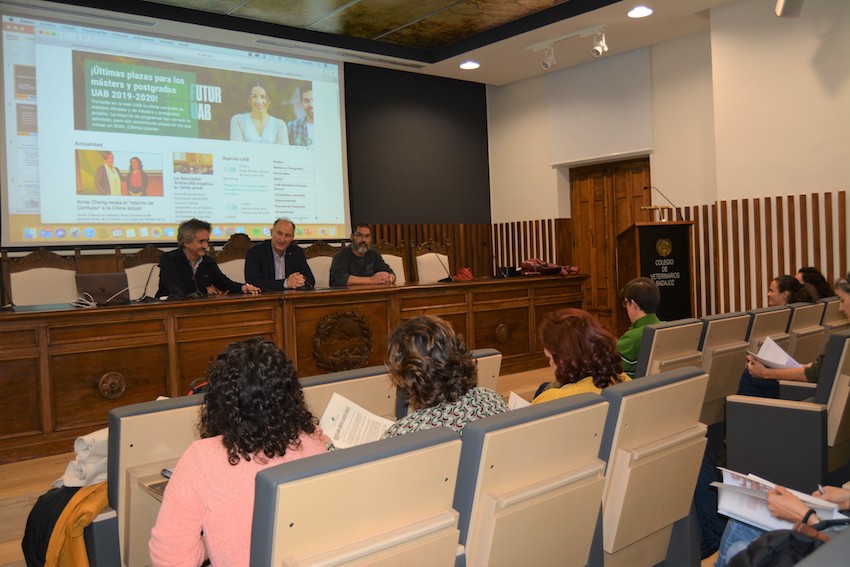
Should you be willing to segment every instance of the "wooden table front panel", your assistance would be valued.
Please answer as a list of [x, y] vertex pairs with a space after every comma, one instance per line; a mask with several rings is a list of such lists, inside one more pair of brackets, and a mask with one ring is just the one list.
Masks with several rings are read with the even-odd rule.
[[581, 306], [584, 276], [564, 278], [524, 278], [403, 286], [372, 286], [347, 290], [272, 293], [254, 297], [230, 296], [74, 311], [0, 313], [0, 388], [0, 463], [69, 451], [75, 437], [104, 426], [110, 408], [152, 399], [163, 394], [172, 396], [184, 394], [192, 380], [205, 375], [210, 361], [230, 342], [256, 336], [266, 337], [282, 347], [295, 362], [300, 376], [317, 375], [329, 370], [325, 363], [363, 366], [383, 364], [388, 336], [401, 320], [426, 313], [443, 317], [465, 336], [471, 348], [493, 347], [503, 352], [503, 373], [545, 366], [546, 361], [536, 344], [536, 326], [547, 311], [564, 306]]
[[155, 400], [159, 396], [168, 395], [167, 381], [168, 371], [168, 349], [165, 343], [156, 345], [102, 348], [95, 351], [50, 355], [50, 375], [55, 432], [84, 427], [95, 429], [103, 426], [104, 418], [111, 409], [131, 404]]
[[294, 337], [294, 352], [288, 352], [295, 360], [299, 376], [311, 376], [345, 369], [383, 364], [387, 339], [394, 323], [393, 304], [394, 288], [383, 288], [367, 294], [359, 294], [355, 300], [350, 296], [335, 294], [308, 296], [299, 296], [287, 305], [287, 337]]

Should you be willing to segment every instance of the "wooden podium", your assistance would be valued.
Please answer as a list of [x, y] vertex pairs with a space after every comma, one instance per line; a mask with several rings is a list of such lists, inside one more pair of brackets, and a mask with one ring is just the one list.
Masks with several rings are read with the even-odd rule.
[[617, 236], [616, 255], [617, 288], [621, 290], [633, 278], [642, 276], [650, 278], [658, 284], [661, 294], [661, 303], [657, 312], [659, 318], [665, 322], [695, 316], [695, 302], [693, 234], [693, 221], [672, 221], [670, 222], [641, 222], [635, 223]]

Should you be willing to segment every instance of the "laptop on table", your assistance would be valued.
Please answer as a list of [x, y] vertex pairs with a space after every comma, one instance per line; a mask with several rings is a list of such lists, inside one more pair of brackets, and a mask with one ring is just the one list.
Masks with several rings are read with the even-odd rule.
[[130, 300], [128, 280], [125, 272], [112, 272], [106, 273], [76, 274], [77, 291], [80, 296], [87, 293], [98, 306], [130, 304]]

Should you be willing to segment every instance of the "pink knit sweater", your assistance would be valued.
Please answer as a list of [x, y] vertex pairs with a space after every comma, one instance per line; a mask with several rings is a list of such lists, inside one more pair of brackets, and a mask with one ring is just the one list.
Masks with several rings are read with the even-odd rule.
[[205, 541], [211, 563], [217, 567], [249, 565], [255, 475], [263, 469], [301, 458], [326, 452], [321, 430], [317, 428], [313, 435], [301, 434], [301, 446], [287, 450], [284, 456], [261, 464], [254, 459], [233, 465], [228, 464], [226, 451], [220, 436], [198, 440], [191, 444], [181, 458], [167, 487], [156, 523], [152, 530], [149, 545], [152, 563], [155, 567], [174, 566], [200, 566], [206, 557]]

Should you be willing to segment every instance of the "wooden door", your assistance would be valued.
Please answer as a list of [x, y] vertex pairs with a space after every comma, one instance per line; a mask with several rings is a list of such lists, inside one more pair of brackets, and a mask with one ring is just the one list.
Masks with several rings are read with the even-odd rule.
[[585, 301], [587, 309], [619, 336], [630, 324], [619, 302], [615, 266], [616, 236], [635, 222], [651, 220], [650, 213], [640, 208], [651, 204], [649, 158], [632, 160], [579, 167], [570, 170], [571, 204], [573, 231], [573, 255], [582, 272], [590, 276], [585, 287]]

